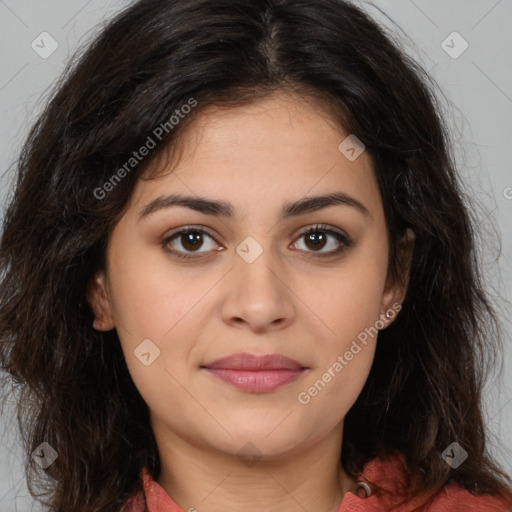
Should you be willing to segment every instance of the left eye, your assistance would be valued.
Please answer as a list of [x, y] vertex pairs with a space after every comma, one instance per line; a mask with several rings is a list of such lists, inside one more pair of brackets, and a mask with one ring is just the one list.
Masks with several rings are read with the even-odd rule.
[[[334, 255], [340, 253], [346, 248], [351, 246], [351, 242], [347, 236], [339, 232], [324, 226], [314, 226], [299, 236], [299, 239], [305, 238], [305, 247], [313, 250], [314, 253], [318, 253], [321, 257]], [[320, 252], [324, 248], [329, 245], [329, 238], [336, 240], [330, 246], [334, 245], [333, 249]], [[299, 245], [297, 242], [293, 245]]]
[[[194, 253], [203, 253], [215, 250], [216, 243], [213, 237], [208, 233], [202, 229], [196, 228], [187, 228], [177, 232], [163, 241], [163, 247], [167, 251], [182, 259], [195, 258]], [[305, 249], [298, 247], [306, 252], [318, 253], [318, 257], [325, 257], [334, 255], [342, 252], [345, 248], [349, 247], [353, 244], [348, 237], [340, 232], [334, 230], [324, 226], [314, 226], [299, 235], [298, 239], [305, 239]], [[205, 238], [210, 240], [212, 245], [203, 250], [200, 250], [204, 245]], [[329, 244], [329, 239], [331, 239], [331, 249], [323, 251]], [[296, 247], [300, 245], [298, 241], [293, 244]], [[175, 246], [181, 244], [181, 248]]]

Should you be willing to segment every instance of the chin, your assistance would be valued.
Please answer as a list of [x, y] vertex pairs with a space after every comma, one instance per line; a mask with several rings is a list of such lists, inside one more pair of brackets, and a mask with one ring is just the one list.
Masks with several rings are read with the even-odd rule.
[[267, 428], [259, 429], [254, 428], [250, 431], [245, 431], [243, 434], [229, 431], [233, 437], [220, 445], [216, 443], [215, 444], [219, 450], [235, 455], [242, 460], [254, 458], [255, 459], [276, 460], [284, 457], [300, 448], [304, 441], [299, 439], [289, 432], [284, 431], [278, 434], [277, 429], [273, 432]]

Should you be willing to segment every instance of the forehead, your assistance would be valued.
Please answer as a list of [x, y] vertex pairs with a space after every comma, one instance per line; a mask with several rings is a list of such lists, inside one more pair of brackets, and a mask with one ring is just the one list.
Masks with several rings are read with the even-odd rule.
[[[349, 135], [334, 117], [329, 115], [322, 106], [313, 100], [290, 94], [275, 94], [255, 103], [238, 107], [207, 107], [201, 110], [180, 136], [177, 147], [169, 147], [168, 159], [158, 161], [148, 170], [155, 179], [141, 180], [137, 185], [132, 200], [139, 206], [166, 193], [181, 193], [225, 199], [239, 208], [255, 203], [270, 206], [303, 196], [329, 193], [340, 190], [378, 207], [380, 198], [370, 155], [364, 152], [354, 160], [349, 159], [338, 147]], [[173, 151], [180, 157], [174, 159]]]
[[342, 135], [344, 131], [335, 118], [327, 113], [328, 109], [327, 105], [312, 98], [284, 92], [277, 92], [267, 97], [252, 103], [235, 107], [208, 106], [201, 110], [180, 139], [181, 150], [190, 158], [197, 160], [208, 157], [213, 152], [222, 157], [244, 158], [244, 153], [249, 154], [255, 148], [261, 153], [261, 159], [272, 155], [279, 159], [288, 158], [292, 147], [295, 155], [298, 151], [306, 157], [309, 149], [325, 139], [324, 147], [332, 143], [325, 136], [335, 131]]

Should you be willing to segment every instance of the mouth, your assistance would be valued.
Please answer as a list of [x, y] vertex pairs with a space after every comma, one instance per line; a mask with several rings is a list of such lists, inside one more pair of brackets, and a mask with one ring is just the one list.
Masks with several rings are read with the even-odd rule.
[[260, 393], [270, 392], [284, 385], [299, 379], [308, 368], [296, 361], [280, 354], [256, 355], [245, 353], [239, 353], [216, 360], [201, 367], [214, 377], [232, 386], [247, 392]]

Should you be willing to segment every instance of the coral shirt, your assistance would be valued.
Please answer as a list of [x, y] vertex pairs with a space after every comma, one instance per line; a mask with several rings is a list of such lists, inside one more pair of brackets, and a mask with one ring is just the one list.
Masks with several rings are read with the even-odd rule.
[[[476, 512], [512, 512], [512, 495], [510, 501], [488, 495], [480, 496], [474, 496], [454, 482], [449, 484], [438, 494], [430, 500], [431, 495], [420, 496], [405, 505], [392, 508], [392, 503], [383, 496], [391, 496], [395, 503], [401, 498], [410, 481], [403, 456], [399, 454], [385, 459], [373, 459], [364, 466], [362, 474], [357, 478], [357, 482], [366, 482], [371, 490], [373, 483], [390, 492], [390, 495], [373, 493], [364, 497], [357, 496], [351, 492], [346, 493], [339, 507], [336, 512], [380, 512], [387, 510], [398, 512]], [[126, 512], [186, 512], [172, 500], [163, 488], [151, 478], [144, 468], [141, 473], [143, 484], [144, 494], [134, 495], [127, 503]]]

